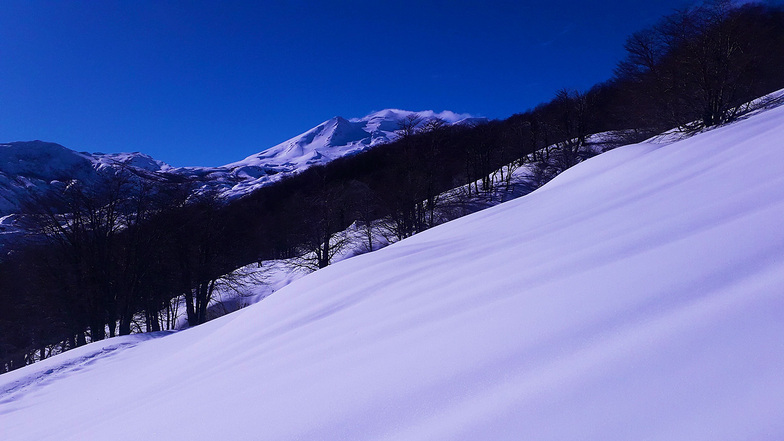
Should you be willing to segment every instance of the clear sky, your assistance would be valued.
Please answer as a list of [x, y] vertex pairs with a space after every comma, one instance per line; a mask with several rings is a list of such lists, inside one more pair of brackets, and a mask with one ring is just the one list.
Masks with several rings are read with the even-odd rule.
[[562, 1], [301, 1], [151, 1], [135, 0], [65, 1], [3, 0], [0, 6], [0, 142], [41, 139], [81, 151], [123, 152], [140, 151], [176, 166], [197, 165], [215, 166], [236, 161], [290, 138], [334, 116], [357, 117], [386, 108], [446, 110], [502, 119], [550, 99], [559, 88], [585, 89], [608, 78], [623, 55], [623, 44], [628, 34], [653, 24], [658, 18], [693, 2], [689, 0], [627, 1], [611, 0]]

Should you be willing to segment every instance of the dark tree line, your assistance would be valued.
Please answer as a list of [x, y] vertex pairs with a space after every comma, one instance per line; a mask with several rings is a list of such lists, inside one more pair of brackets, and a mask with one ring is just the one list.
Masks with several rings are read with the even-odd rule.
[[662, 130], [674, 127], [698, 129], [731, 121], [743, 110], [743, 104], [752, 99], [780, 88], [784, 65], [784, 41], [781, 36], [784, 11], [780, 8], [758, 4], [748, 4], [735, 9], [729, 0], [717, 0], [692, 9], [679, 11], [661, 20], [653, 27], [636, 33], [629, 38], [625, 46], [628, 56], [618, 65], [615, 82], [620, 83], [623, 92], [621, 109], [631, 124], [647, 120], [654, 129]]
[[65, 184], [45, 196], [33, 199], [25, 207], [24, 219], [31, 238], [13, 245], [0, 256], [0, 373], [106, 336], [166, 329], [172, 325], [171, 300], [181, 299], [189, 325], [197, 325], [208, 320], [208, 307], [220, 279], [234, 269], [266, 259], [288, 258], [311, 270], [326, 267], [347, 243], [339, 233], [355, 222], [365, 233], [365, 248], [372, 251], [378, 232], [400, 240], [469, 211], [444, 193], [461, 186], [468, 201], [510, 189], [514, 170], [528, 166], [534, 188], [595, 152], [587, 148], [590, 134], [610, 131], [622, 135], [622, 142], [634, 141], [673, 127], [693, 130], [730, 121], [746, 109], [743, 103], [784, 86], [784, 10], [772, 6], [748, 5], [731, 9], [726, 2], [715, 2], [703, 7], [679, 12], [628, 38], [626, 55], [613, 78], [586, 91], [562, 90], [549, 102], [504, 120], [469, 126], [450, 126], [438, 120], [421, 121], [414, 117], [401, 123], [398, 141], [304, 171], [228, 204], [215, 193], [197, 191], [188, 184], [153, 176], [139, 176], [126, 170], [106, 174], [98, 185]]

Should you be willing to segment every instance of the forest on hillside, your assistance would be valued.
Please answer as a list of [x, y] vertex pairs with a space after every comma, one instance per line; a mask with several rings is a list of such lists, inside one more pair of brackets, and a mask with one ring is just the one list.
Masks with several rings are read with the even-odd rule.
[[[400, 125], [396, 141], [310, 169], [228, 204], [214, 193], [195, 193], [191, 184], [125, 170], [105, 174], [99, 185], [89, 186], [76, 182], [26, 202], [21, 218], [28, 234], [0, 256], [0, 372], [12, 370], [62, 351], [111, 336], [164, 329], [171, 321], [166, 309], [175, 298], [184, 301], [189, 326], [203, 324], [216, 282], [234, 269], [263, 260], [309, 256], [303, 265], [315, 270], [329, 265], [341, 245], [336, 235], [353, 223], [365, 227], [372, 242], [372, 228], [381, 228], [397, 241], [471, 211], [470, 201], [499, 190], [516, 167], [531, 166], [538, 186], [595, 152], [586, 148], [589, 135], [605, 132], [618, 145], [639, 141], [669, 129], [694, 132], [733, 121], [748, 111], [751, 100], [784, 87], [784, 8], [757, 3], [734, 7], [728, 1], [719, 1], [669, 15], [650, 28], [639, 31], [626, 39], [626, 57], [618, 63], [614, 77], [585, 91], [561, 90], [548, 102], [504, 120], [468, 127], [410, 118]], [[444, 199], [441, 194], [462, 185], [465, 189], [464, 200]]]

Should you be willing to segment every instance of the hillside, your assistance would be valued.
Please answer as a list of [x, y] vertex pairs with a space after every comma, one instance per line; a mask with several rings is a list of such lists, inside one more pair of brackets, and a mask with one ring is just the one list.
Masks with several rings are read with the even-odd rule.
[[376, 252], [343, 261], [298, 280], [258, 304], [193, 329], [171, 334], [131, 336], [99, 342], [0, 376], [0, 425], [5, 439], [76, 439], [339, 439], [472, 440], [476, 439], [595, 440], [771, 440], [784, 438], [784, 345], [780, 336], [784, 333], [784, 237], [778, 225], [784, 216], [784, 107], [780, 107], [678, 142], [653, 141], [615, 149], [572, 168], [532, 194], [434, 228]]

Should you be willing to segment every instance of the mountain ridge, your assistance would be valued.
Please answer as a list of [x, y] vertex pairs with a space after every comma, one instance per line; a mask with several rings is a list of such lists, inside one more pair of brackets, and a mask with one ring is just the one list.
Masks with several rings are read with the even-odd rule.
[[413, 115], [423, 123], [434, 118], [440, 118], [450, 125], [477, 124], [487, 120], [448, 111], [438, 113], [431, 111], [414, 112], [397, 109], [386, 109], [358, 118], [348, 119], [336, 116], [297, 136], [235, 162], [215, 167], [192, 166], [188, 167], [175, 167], [141, 152], [121, 153], [79, 152], [55, 143], [36, 140], [0, 143], [0, 217], [19, 212], [24, 199], [31, 193], [42, 193], [64, 181], [77, 180], [90, 184], [96, 182], [100, 174], [124, 168], [190, 182], [200, 191], [214, 191], [228, 199], [241, 197], [282, 178], [314, 165], [321, 165], [343, 156], [355, 154], [397, 138], [395, 132], [404, 119]]

